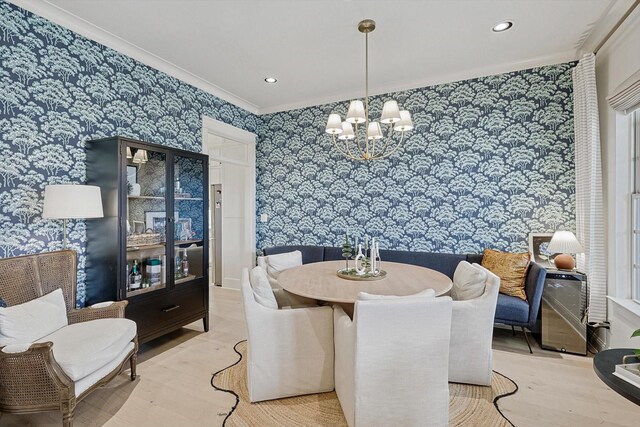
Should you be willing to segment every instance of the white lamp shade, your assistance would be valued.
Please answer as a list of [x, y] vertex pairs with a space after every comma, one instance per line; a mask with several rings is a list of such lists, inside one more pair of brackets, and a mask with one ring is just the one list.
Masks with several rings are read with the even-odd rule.
[[103, 208], [100, 187], [88, 185], [78, 185], [66, 184], [64, 185], [49, 185], [45, 186], [44, 199], [43, 218], [59, 219], [88, 218], [98, 218], [103, 217]]
[[345, 121], [343, 122], [342, 123], [342, 132], [338, 137], [338, 139], [343, 140], [350, 140], [355, 138], [355, 136], [353, 128], [350, 122]]
[[126, 149], [126, 156], [129, 160], [130, 159], [133, 157], [132, 154], [131, 149], [132, 148], [128, 147]]
[[400, 132], [408, 131], [412, 129], [413, 129], [413, 125], [410, 112], [406, 110], [401, 110], [400, 113], [400, 121], [395, 124], [394, 129], [396, 131], [402, 131]]
[[329, 115], [325, 131], [330, 134], [339, 134], [343, 132], [342, 125], [342, 121], [340, 115], [335, 113]]
[[382, 123], [387, 124], [399, 122], [401, 120], [400, 111], [397, 102], [393, 100], [389, 100], [384, 103], [383, 109], [380, 121]]
[[144, 150], [138, 149], [133, 156], [132, 162], [136, 164], [144, 163]]
[[561, 253], [570, 254], [583, 253], [584, 249], [573, 233], [569, 231], [556, 231], [553, 236], [548, 246], [547, 251], [554, 253]]
[[362, 101], [358, 100], [354, 100], [350, 103], [346, 119], [347, 122], [355, 124], [364, 123], [366, 120], [364, 105]]
[[375, 140], [380, 139], [383, 137], [380, 125], [380, 123], [376, 122], [372, 122], [368, 124], [367, 134], [367, 138], [371, 140]]

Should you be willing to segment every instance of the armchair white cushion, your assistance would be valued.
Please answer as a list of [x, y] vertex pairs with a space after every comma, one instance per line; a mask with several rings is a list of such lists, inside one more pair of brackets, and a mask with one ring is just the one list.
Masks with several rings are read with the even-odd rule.
[[[69, 325], [41, 338], [37, 342], [53, 342], [53, 353], [56, 360], [65, 373], [74, 381], [80, 380], [111, 362], [119, 356], [132, 341], [136, 335], [136, 323], [128, 319], [116, 318], [98, 319]], [[124, 356], [116, 361], [121, 362]]]
[[418, 297], [372, 300], [360, 300], [356, 301], [353, 322], [340, 306], [334, 306], [334, 334], [336, 358], [335, 365], [335, 386], [337, 395], [349, 426], [375, 427], [380, 426], [447, 426], [449, 401], [448, 382], [448, 362], [449, 336], [451, 324], [452, 300], [448, 297], [435, 298]]
[[248, 334], [247, 369], [247, 378], [250, 401], [254, 402], [298, 395], [331, 391], [334, 387], [334, 362], [333, 315], [331, 307], [319, 307], [284, 310], [274, 310], [263, 306], [256, 301], [249, 282], [249, 270], [243, 269], [241, 287]]
[[267, 274], [270, 283], [273, 289], [281, 289], [281, 286], [278, 284], [277, 279], [279, 275], [282, 271], [302, 265], [302, 252], [298, 250], [295, 251], [267, 256], [261, 256], [257, 257], [257, 262], [258, 266], [262, 267]]
[[455, 382], [487, 386], [491, 385], [492, 371], [492, 343], [494, 320], [500, 283], [499, 277], [478, 264], [473, 264], [475, 268], [482, 269], [486, 275], [483, 294], [477, 298], [461, 301], [453, 301], [453, 311], [451, 325], [451, 336], [449, 358], [449, 382]]
[[15, 344], [34, 342], [42, 337], [68, 325], [67, 310], [62, 290], [57, 289], [48, 294], [24, 303], [9, 307], [0, 307], [0, 346]]

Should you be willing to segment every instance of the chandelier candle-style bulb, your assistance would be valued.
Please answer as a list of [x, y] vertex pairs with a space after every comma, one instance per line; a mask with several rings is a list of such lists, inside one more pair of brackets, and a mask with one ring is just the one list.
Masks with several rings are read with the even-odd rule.
[[410, 112], [406, 110], [402, 110], [401, 112], [400, 110], [400, 121], [395, 124], [394, 130], [397, 131], [403, 132], [408, 131], [413, 129], [413, 125]]
[[397, 101], [391, 99], [384, 102], [379, 121], [373, 121], [370, 109], [369, 96], [369, 35], [376, 29], [376, 23], [370, 19], [365, 19], [358, 24], [358, 29], [365, 37], [365, 74], [364, 78], [365, 88], [363, 100], [352, 100], [349, 105], [344, 123], [338, 114], [333, 113], [329, 115], [325, 131], [330, 134], [334, 146], [337, 152], [348, 159], [359, 161], [369, 161], [387, 158], [395, 153], [404, 144], [405, 132], [414, 128], [409, 111], [400, 109]]
[[380, 125], [380, 123], [376, 122], [372, 122], [368, 124], [367, 137], [370, 140], [376, 140], [381, 139], [383, 138], [382, 131]]
[[400, 111], [397, 102], [394, 100], [389, 100], [384, 103], [383, 109], [380, 121], [381, 123], [386, 124], [395, 123], [401, 121]]
[[340, 115], [336, 114], [330, 114], [328, 119], [327, 124], [325, 131], [330, 134], [334, 135], [339, 134], [343, 132], [342, 125], [342, 121]]
[[350, 123], [355, 124], [365, 123], [366, 119], [365, 110], [363, 102], [359, 100], [353, 100], [350, 104], [346, 118], [346, 121]]
[[350, 140], [355, 138], [355, 136], [353, 128], [350, 122], [345, 121], [343, 122], [342, 123], [342, 132], [338, 137], [338, 139], [343, 140]]

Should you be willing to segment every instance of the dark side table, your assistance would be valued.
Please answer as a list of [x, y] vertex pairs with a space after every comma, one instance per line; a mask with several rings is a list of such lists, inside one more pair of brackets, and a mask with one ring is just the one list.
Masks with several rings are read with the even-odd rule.
[[615, 365], [622, 363], [623, 356], [633, 354], [633, 349], [608, 349], [595, 354], [593, 363], [594, 369], [599, 378], [608, 386], [613, 390], [627, 399], [640, 406], [640, 389], [624, 380], [612, 374], [615, 370]]

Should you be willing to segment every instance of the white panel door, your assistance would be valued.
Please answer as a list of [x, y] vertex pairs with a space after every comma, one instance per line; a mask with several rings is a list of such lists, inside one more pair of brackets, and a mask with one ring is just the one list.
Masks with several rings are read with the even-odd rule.
[[[244, 267], [249, 268], [255, 264], [255, 150], [254, 139], [239, 141], [225, 137], [224, 129], [222, 135], [203, 129], [203, 151], [210, 155], [210, 184], [222, 183], [222, 207], [221, 234], [216, 233], [215, 238], [211, 243], [211, 251], [212, 257], [215, 244], [219, 244], [221, 248], [222, 258], [221, 266], [214, 265], [215, 269], [221, 268], [222, 286], [239, 289], [242, 271]], [[210, 275], [212, 283], [214, 275]]]
[[251, 216], [247, 214], [245, 206], [247, 171], [247, 166], [238, 165], [230, 163], [223, 163], [222, 168], [223, 193], [222, 212], [222, 260], [223, 268], [222, 272], [223, 286], [236, 288], [240, 288], [240, 279], [243, 268], [251, 264], [251, 253], [248, 253], [246, 245], [246, 222]]

